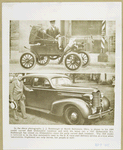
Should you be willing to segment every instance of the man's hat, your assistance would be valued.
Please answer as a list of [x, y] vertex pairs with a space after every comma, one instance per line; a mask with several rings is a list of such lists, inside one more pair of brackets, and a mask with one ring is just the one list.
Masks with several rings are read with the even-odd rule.
[[9, 101], [9, 105], [11, 109], [17, 109], [17, 105], [15, 101]]
[[55, 20], [50, 20], [50, 23], [55, 23]]

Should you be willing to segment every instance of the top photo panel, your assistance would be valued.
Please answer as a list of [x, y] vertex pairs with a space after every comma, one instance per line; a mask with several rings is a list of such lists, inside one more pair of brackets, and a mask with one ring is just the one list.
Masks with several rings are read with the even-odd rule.
[[91, 72], [96, 73], [101, 72], [106, 72], [115, 73], [115, 53], [116, 45], [115, 47], [116, 35], [116, 21], [110, 20], [9, 20], [9, 26], [10, 31], [9, 34], [9, 40], [10, 44], [9, 49], [9, 63], [10, 65], [9, 70], [12, 74], [12, 72], [26, 72], [31, 73], [29, 72], [40, 73], [63, 73], [70, 72], [89, 73]]

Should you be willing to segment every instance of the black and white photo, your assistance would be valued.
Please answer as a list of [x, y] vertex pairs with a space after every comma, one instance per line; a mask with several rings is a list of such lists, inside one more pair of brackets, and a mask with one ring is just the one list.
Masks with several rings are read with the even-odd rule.
[[75, 71], [79, 70], [79, 72], [115, 72], [115, 50], [116, 28], [116, 22], [111, 20], [52, 20], [45, 20], [37, 21], [33, 20], [29, 21], [29, 20], [25, 21], [19, 20], [11, 20], [10, 23], [10, 71], [15, 69], [17, 73], [19, 70], [28, 72], [30, 69], [37, 73], [39, 69], [43, 72], [53, 73], [52, 71], [57, 73], [63, 71], [65, 72], [70, 71]]
[[121, 149], [121, 93], [122, 48], [122, 13], [121, 2], [20, 2], [2, 3], [2, 69], [3, 91], [2, 95], [3, 127], [3, 146], [4, 150], [39, 149]]

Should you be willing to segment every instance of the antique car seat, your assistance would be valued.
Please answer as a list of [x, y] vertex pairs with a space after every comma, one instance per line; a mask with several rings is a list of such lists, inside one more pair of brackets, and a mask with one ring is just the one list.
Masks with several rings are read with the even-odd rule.
[[[29, 44], [33, 44], [30, 47], [31, 51], [35, 51], [38, 55], [54, 55], [58, 54], [59, 49], [58, 46], [58, 41], [55, 41], [55, 39], [49, 35], [43, 32], [43, 28], [42, 30], [41, 26], [32, 26], [32, 28], [30, 32], [29, 40]], [[37, 44], [40, 43], [39, 45]]]

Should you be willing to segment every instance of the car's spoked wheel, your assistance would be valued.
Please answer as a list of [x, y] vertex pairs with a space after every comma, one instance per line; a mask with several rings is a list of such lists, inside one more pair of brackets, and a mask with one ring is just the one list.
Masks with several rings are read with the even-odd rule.
[[79, 68], [81, 65], [81, 59], [78, 54], [74, 53], [70, 53], [72, 54], [68, 54], [65, 59], [65, 65], [67, 69], [71, 70], [75, 70], [79, 69]]
[[50, 61], [49, 56], [42, 56], [40, 55], [37, 59], [37, 63], [40, 65], [47, 65], [49, 62]]
[[31, 53], [26, 53], [22, 54], [22, 55], [20, 59], [20, 63], [23, 68], [27, 69], [31, 69], [35, 66], [36, 62], [35, 55]]
[[79, 108], [77, 108], [74, 106], [70, 106], [65, 110], [64, 115], [66, 123], [70, 124], [71, 125], [75, 125], [82, 124], [80, 125], [84, 124], [85, 121], [82, 115], [78, 109]]
[[58, 56], [49, 56], [51, 60], [55, 60], [60, 57]]
[[88, 66], [88, 64], [90, 60], [89, 55], [87, 53], [83, 52], [82, 54], [81, 52], [82, 62], [82, 67], [85, 67], [87, 64]]

